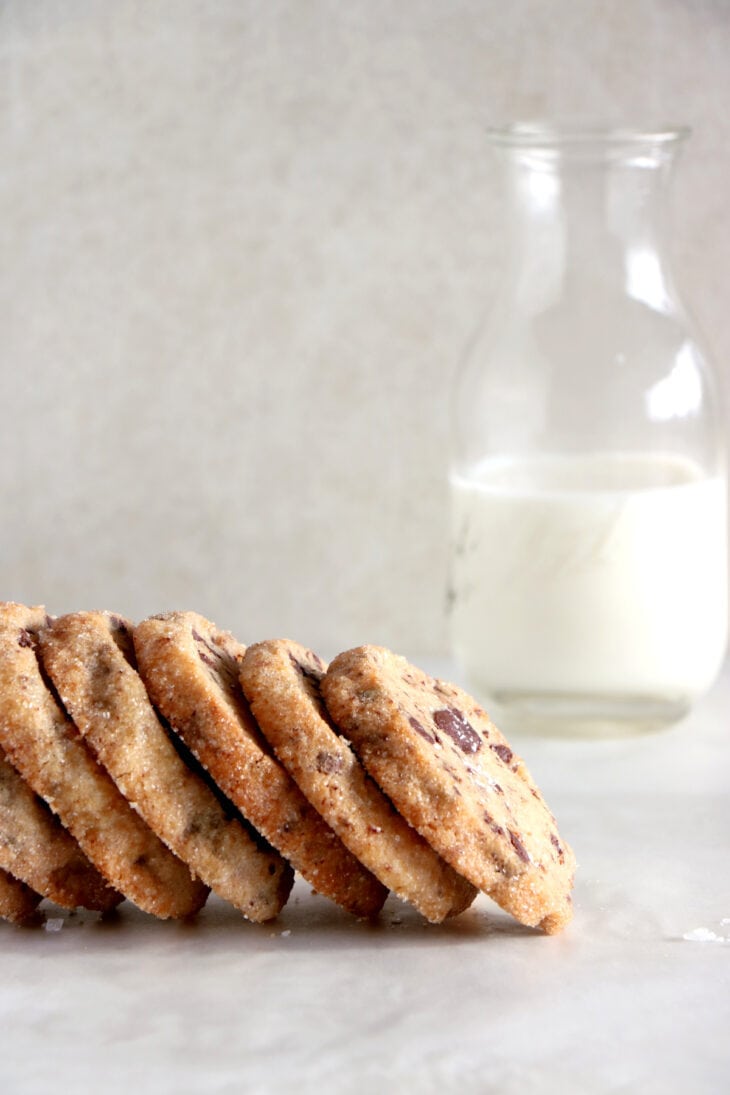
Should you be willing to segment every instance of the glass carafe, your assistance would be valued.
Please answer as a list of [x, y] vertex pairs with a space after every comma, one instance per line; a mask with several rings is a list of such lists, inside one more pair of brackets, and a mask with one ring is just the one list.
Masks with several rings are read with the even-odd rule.
[[469, 684], [506, 729], [567, 734], [630, 732], [662, 726], [681, 718], [714, 681], [724, 657], [727, 634], [726, 491], [723, 416], [717, 381], [675, 288], [667, 260], [667, 186], [677, 152], [689, 132], [573, 131], [517, 126], [488, 134], [505, 177], [511, 253], [505, 257], [501, 295], [490, 319], [474, 339], [458, 377], [454, 394], [452, 467], [453, 551], [451, 622], [454, 653]]

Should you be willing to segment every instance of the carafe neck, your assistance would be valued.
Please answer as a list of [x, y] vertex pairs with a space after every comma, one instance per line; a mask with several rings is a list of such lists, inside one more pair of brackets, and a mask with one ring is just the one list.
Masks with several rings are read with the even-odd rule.
[[670, 311], [675, 294], [668, 266], [665, 242], [666, 199], [673, 163], [686, 131], [677, 129], [653, 133], [610, 131], [572, 132], [518, 128], [491, 132], [491, 139], [503, 163], [510, 208], [512, 288], [527, 306], [538, 307], [561, 296], [578, 296], [587, 285], [611, 294], [622, 293], [660, 311]]

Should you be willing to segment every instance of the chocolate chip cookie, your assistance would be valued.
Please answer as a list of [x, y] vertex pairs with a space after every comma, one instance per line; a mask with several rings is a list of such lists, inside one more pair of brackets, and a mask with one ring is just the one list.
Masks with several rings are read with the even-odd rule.
[[387, 895], [387, 889], [360, 863], [315, 810], [274, 755], [250, 711], [238, 679], [245, 648], [200, 615], [190, 612], [175, 612], [149, 618], [134, 629], [134, 641], [139, 670], [150, 695], [158, 709], [225, 794], [265, 838], [284, 855], [317, 892], [330, 898], [355, 915], [364, 918], [376, 915]]
[[282, 762], [316, 810], [323, 816], [347, 847], [396, 895], [415, 906], [429, 921], [437, 923], [464, 910], [475, 898], [477, 889], [453, 870], [399, 814], [371, 778], [367, 775], [346, 738], [339, 733], [328, 716], [319, 689], [326, 667], [315, 653], [292, 641], [276, 640], [249, 646], [241, 663], [240, 680], [258, 725]]
[[43, 798], [76, 840], [95, 866], [113, 886], [141, 908], [160, 917], [189, 917], [201, 908], [209, 891], [161, 842], [125, 800], [105, 770], [101, 768], [46, 683], [37, 655], [38, 632], [48, 624], [44, 610], [6, 604], [0, 607], [0, 744], [14, 767], [39, 796]]
[[548, 933], [559, 932], [571, 918], [571, 890], [575, 865], [572, 851], [558, 834], [555, 821], [523, 763], [475, 700], [455, 686], [429, 677], [402, 658], [380, 647], [363, 646], [337, 656], [320, 684], [331, 717], [349, 737], [366, 768], [411, 825], [457, 870], [525, 925], [538, 926]]
[[8, 762], [4, 752], [0, 747], [0, 867], [60, 906], [71, 909], [80, 906], [105, 912], [122, 902], [122, 895], [115, 891], [89, 861], [73, 838], [61, 825], [55, 816]]
[[246, 828], [232, 807], [226, 807], [199, 772], [193, 772], [170, 740], [135, 668], [131, 624], [110, 613], [84, 612], [60, 617], [41, 630], [38, 641], [43, 664], [70, 716], [100, 763], [107, 770], [124, 796], [170, 849], [209, 887], [254, 922], [274, 918], [285, 904], [293, 882], [293, 871], [281, 856]]
[[42, 899], [41, 895], [35, 892], [24, 883], [11, 874], [0, 868], [0, 918], [16, 924], [21, 924], [30, 919], [35, 912]]

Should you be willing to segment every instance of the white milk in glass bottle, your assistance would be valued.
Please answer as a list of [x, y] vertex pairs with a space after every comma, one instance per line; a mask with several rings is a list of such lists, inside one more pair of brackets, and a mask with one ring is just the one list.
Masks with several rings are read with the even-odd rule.
[[677, 298], [663, 251], [663, 198], [668, 172], [686, 131], [565, 131], [514, 128], [490, 134], [507, 173], [512, 217], [512, 262], [494, 321], [475, 342], [457, 386], [454, 413], [454, 456], [451, 478], [453, 537], [451, 620], [454, 652], [469, 684], [506, 728], [568, 734], [636, 731], [665, 725], [682, 717], [713, 682], [722, 664], [727, 641], [727, 566], [726, 491], [721, 408], [713, 374]]

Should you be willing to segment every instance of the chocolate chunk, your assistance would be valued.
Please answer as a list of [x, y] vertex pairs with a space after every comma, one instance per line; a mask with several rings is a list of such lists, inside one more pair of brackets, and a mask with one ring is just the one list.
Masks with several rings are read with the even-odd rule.
[[433, 719], [438, 728], [447, 733], [459, 748], [465, 753], [476, 753], [482, 745], [482, 739], [460, 711], [454, 708], [440, 710], [434, 713]]
[[409, 717], [409, 723], [414, 730], [427, 741], [431, 744], [434, 744], [436, 740], [435, 736], [429, 733], [415, 717]]
[[564, 860], [564, 852], [560, 844], [559, 840], [555, 834], [551, 834], [550, 839], [558, 854], [559, 860], [562, 863]]
[[318, 688], [324, 675], [324, 672], [315, 668], [300, 664], [299, 669], [303, 677], [313, 683]]
[[[290, 651], [288, 655], [291, 663], [300, 675], [318, 685], [319, 685], [324, 674], [320, 669], [313, 669], [297, 659], [294, 654]], [[311, 652], [309, 652], [310, 656], [321, 665], [321, 660]]]
[[509, 765], [513, 758], [513, 751], [505, 744], [492, 744], [490, 747], [500, 758], [504, 763]]
[[343, 760], [341, 756], [322, 751], [317, 754], [316, 765], [318, 771], [325, 774], [337, 773], [341, 771], [343, 767]]
[[483, 815], [484, 819], [495, 834], [501, 837], [505, 836], [503, 827], [495, 822], [491, 815], [485, 810]]
[[33, 646], [33, 640], [29, 630], [23, 629], [20, 634], [18, 641], [19, 646], [29, 648]]
[[513, 847], [520, 859], [527, 863], [530, 863], [530, 857], [519, 836], [513, 830], [508, 830], [510, 841]]

